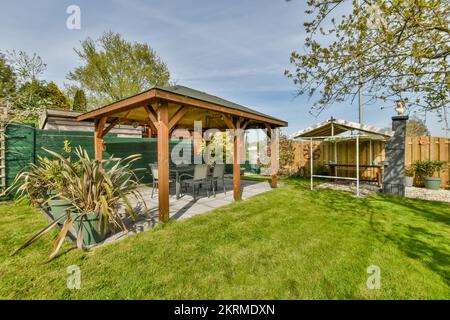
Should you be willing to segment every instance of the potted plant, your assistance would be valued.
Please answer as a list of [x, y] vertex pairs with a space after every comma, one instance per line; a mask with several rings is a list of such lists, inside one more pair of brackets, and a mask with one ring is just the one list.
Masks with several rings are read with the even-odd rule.
[[59, 197], [59, 192], [66, 187], [66, 182], [64, 178], [63, 173], [65, 167], [60, 159], [39, 158], [40, 166], [44, 168], [45, 173], [49, 182], [48, 185], [48, 193], [50, 197], [48, 198], [47, 203], [50, 209], [50, 212], [54, 220], [58, 220], [61, 225], [65, 222], [65, 219], [58, 219], [62, 216], [72, 208], [72, 204], [69, 200]]
[[428, 189], [439, 190], [441, 183], [441, 177], [434, 177], [434, 174], [443, 171], [446, 163], [442, 161], [425, 160], [423, 161], [418, 161], [414, 162], [413, 166], [415, 174], [422, 179], [426, 188]]
[[405, 182], [404, 180], [405, 187], [411, 187], [413, 186], [414, 176], [414, 168], [411, 166], [409, 166], [405, 168]]
[[40, 206], [48, 205], [50, 209], [50, 213], [54, 219], [57, 219], [63, 215], [63, 213], [72, 207], [71, 202], [65, 199], [58, 198], [58, 191], [65, 187], [65, 183], [62, 174], [64, 167], [62, 163], [59, 159], [49, 159], [46, 157], [40, 157], [39, 155], [37, 164], [30, 164], [29, 170], [24, 171], [17, 175], [10, 189], [15, 191], [18, 202], [27, 197], [34, 204]]
[[[70, 201], [73, 209], [57, 219], [22, 245], [16, 252], [28, 246], [57, 225], [61, 221], [65, 221], [56, 239], [55, 247], [48, 259], [52, 259], [58, 252], [68, 232], [73, 228], [76, 234], [78, 248], [89, 246], [103, 241], [110, 230], [118, 228], [126, 231], [126, 227], [122, 220], [128, 215], [134, 217], [134, 213], [127, 197], [132, 196], [142, 201], [142, 197], [138, 191], [139, 183], [130, 165], [140, 157], [135, 155], [122, 159], [91, 160], [85, 150], [79, 148], [74, 152], [78, 160], [74, 163], [53, 151], [47, 151], [62, 163], [64, 168], [62, 172], [65, 187], [58, 191], [57, 197]], [[118, 213], [122, 202], [125, 206], [125, 215]]]

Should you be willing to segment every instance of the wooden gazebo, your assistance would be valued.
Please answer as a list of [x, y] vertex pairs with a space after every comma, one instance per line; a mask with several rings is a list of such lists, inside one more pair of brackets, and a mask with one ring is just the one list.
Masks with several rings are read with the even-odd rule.
[[[149, 90], [78, 116], [79, 121], [90, 119], [95, 120], [95, 128], [94, 139], [96, 159], [102, 159], [103, 145], [103, 138], [116, 124], [128, 124], [148, 126], [157, 136], [158, 140], [159, 216], [161, 221], [166, 222], [169, 218], [169, 137], [175, 129], [180, 128], [194, 130], [194, 121], [202, 121], [204, 130], [212, 128], [223, 130], [267, 129], [269, 138], [276, 136], [274, 129], [287, 126], [287, 122], [272, 117], [212, 95], [185, 87], [178, 86], [154, 87]], [[241, 196], [240, 179], [240, 147], [242, 140], [242, 135], [234, 135], [233, 146], [233, 179], [234, 199], [239, 200]], [[277, 163], [276, 140], [271, 138], [271, 147], [272, 187], [276, 188]]]

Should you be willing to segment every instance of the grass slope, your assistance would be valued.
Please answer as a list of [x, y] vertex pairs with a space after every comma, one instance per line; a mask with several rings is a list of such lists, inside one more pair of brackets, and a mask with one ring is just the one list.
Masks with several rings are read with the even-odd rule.
[[[329, 190], [309, 191], [305, 183], [298, 181], [286, 181], [284, 187], [181, 222], [174, 222], [89, 252], [73, 251], [70, 244], [66, 244], [57, 260], [47, 263], [46, 259], [52, 246], [50, 235], [13, 257], [9, 254], [37, 230], [47, 223], [34, 208], [9, 204], [0, 206], [0, 299], [150, 299], [156, 298], [189, 299], [399, 299], [450, 299], [450, 209], [449, 204], [380, 196], [358, 199], [349, 194]], [[66, 287], [68, 265], [80, 265], [82, 274], [82, 290], [70, 291]], [[368, 265], [378, 265], [381, 269], [381, 290], [369, 290], [366, 285]]]

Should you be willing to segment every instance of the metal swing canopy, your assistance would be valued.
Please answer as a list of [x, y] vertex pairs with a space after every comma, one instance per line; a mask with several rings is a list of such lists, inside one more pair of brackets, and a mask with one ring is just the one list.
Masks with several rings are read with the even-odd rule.
[[377, 135], [387, 139], [393, 136], [393, 132], [389, 130], [382, 129], [369, 125], [357, 123], [345, 120], [336, 119], [332, 117], [328, 120], [321, 122], [299, 131], [291, 135], [291, 138], [295, 139], [298, 138], [323, 137], [330, 137], [338, 135], [348, 131], [352, 131], [353, 130], [363, 132], [372, 135]]
[[[156, 133], [158, 138], [158, 162], [159, 192], [158, 196], [159, 206], [159, 219], [164, 222], [169, 220], [169, 138], [175, 129], [185, 129], [193, 132], [195, 121], [202, 121], [203, 131], [212, 128], [224, 130], [268, 129], [267, 133], [271, 141], [272, 175], [271, 187], [276, 188], [276, 175], [277, 147], [275, 130], [281, 127], [285, 127], [289, 124], [284, 121], [243, 106], [209, 94], [183, 86], [175, 86], [156, 86], [146, 91], [110, 104], [98, 109], [87, 112], [77, 117], [79, 121], [91, 119], [95, 121], [94, 143], [96, 159], [102, 159], [103, 145], [103, 138], [116, 124], [123, 124], [144, 125], [149, 127], [152, 133]], [[234, 137], [233, 168], [233, 181], [234, 197], [236, 201], [241, 198], [240, 178], [240, 169], [241, 149], [243, 137], [237, 133]]]

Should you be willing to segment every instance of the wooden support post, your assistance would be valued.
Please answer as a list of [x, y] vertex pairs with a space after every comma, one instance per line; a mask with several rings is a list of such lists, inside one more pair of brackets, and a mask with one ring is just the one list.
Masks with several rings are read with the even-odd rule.
[[279, 165], [278, 160], [278, 135], [276, 131], [278, 129], [273, 129], [268, 125], [266, 123], [267, 136], [268, 136], [270, 140], [271, 162], [271, 187], [276, 189], [277, 185], [277, 181], [278, 165]]
[[278, 129], [272, 129], [271, 138], [271, 185], [272, 189], [277, 187], [277, 183], [278, 163], [278, 135], [276, 131]]
[[234, 136], [234, 142], [233, 165], [233, 192], [235, 201], [240, 200], [241, 198], [241, 187], [240, 178], [241, 172], [240, 167], [241, 139], [242, 139], [240, 131], [240, 119], [238, 119], [234, 125], [235, 129]]
[[100, 119], [95, 121], [94, 140], [94, 147], [95, 159], [98, 160], [102, 160], [103, 156], [103, 143], [104, 145], [103, 136], [103, 129], [105, 125], [107, 117], [104, 117]]
[[169, 121], [168, 102], [162, 102], [159, 108], [158, 135], [158, 185], [159, 215], [160, 222], [168, 222], [169, 218]]

